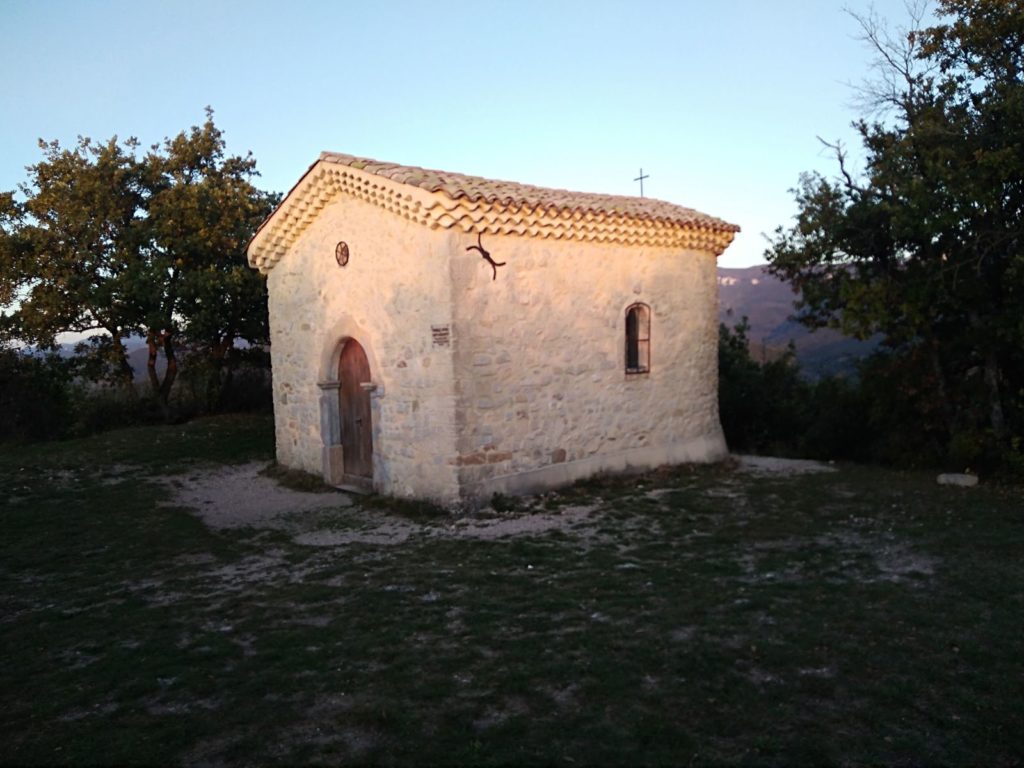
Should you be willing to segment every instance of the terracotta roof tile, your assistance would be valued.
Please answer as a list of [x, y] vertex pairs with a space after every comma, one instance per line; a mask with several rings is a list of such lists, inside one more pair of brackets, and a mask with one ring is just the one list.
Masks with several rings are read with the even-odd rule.
[[525, 206], [584, 213], [604, 214], [613, 213], [641, 220], [665, 221], [685, 226], [691, 225], [719, 232], [739, 232], [738, 226], [692, 209], [655, 199], [579, 192], [541, 187], [515, 182], [495, 180], [455, 173], [380, 162], [341, 153], [323, 152], [320, 156], [321, 161], [352, 167], [400, 183], [416, 187], [429, 192], [442, 192], [452, 199], [493, 204]]
[[339, 195], [350, 196], [430, 228], [454, 229], [470, 234], [485, 233], [689, 250], [722, 254], [740, 227], [701, 212], [655, 199], [576, 192], [387, 163], [326, 151], [306, 172], [271, 215], [261, 225], [247, 247], [250, 264], [266, 272], [273, 268], [325, 205]]

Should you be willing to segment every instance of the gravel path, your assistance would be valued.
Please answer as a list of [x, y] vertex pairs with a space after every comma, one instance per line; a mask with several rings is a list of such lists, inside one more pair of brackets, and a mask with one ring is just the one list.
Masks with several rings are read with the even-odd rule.
[[290, 490], [259, 474], [265, 465], [258, 463], [196, 471], [185, 477], [168, 480], [174, 496], [168, 505], [191, 508], [209, 527], [216, 529], [267, 528], [289, 531], [298, 544], [329, 547], [356, 544], [398, 545], [413, 537], [434, 537], [488, 539], [535, 534], [553, 530], [566, 530], [586, 519], [597, 506], [574, 506], [552, 511], [518, 512], [513, 515], [483, 518], [466, 514], [424, 525], [380, 510], [366, 510], [354, 505], [352, 498], [344, 492], [313, 493]]
[[291, 490], [283, 487], [274, 480], [258, 474], [267, 464], [260, 462], [193, 472], [184, 479], [174, 477], [168, 481], [173, 487], [173, 505], [193, 509], [209, 527], [216, 529], [251, 527], [280, 528], [289, 527], [284, 517], [299, 513], [347, 507], [352, 505], [351, 497], [343, 493], [310, 493]]
[[[533, 535], [555, 530], [566, 531], [586, 524], [598, 505], [583, 505], [554, 510], [519, 511], [513, 514], [488, 517], [461, 515], [424, 524], [409, 520], [382, 510], [367, 510], [353, 504], [353, 499], [344, 492], [311, 493], [287, 489], [272, 479], [259, 474], [265, 464], [257, 463], [195, 471], [186, 477], [169, 479], [173, 494], [171, 505], [190, 508], [210, 527], [215, 529], [266, 528], [289, 531], [297, 543], [311, 546], [332, 547], [360, 544], [390, 545], [403, 543], [411, 538], [433, 537], [487, 539]], [[768, 457], [737, 455], [738, 472], [759, 475], [788, 475], [835, 471], [835, 467], [819, 462]]]

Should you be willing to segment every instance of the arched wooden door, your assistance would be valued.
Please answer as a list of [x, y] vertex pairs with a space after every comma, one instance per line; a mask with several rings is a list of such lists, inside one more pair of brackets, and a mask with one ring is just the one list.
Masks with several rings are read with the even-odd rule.
[[339, 408], [341, 425], [341, 442], [343, 449], [344, 474], [352, 477], [372, 479], [373, 472], [371, 406], [369, 388], [360, 385], [370, 383], [371, 379], [368, 361], [363, 347], [354, 339], [349, 339], [343, 348], [339, 361]]

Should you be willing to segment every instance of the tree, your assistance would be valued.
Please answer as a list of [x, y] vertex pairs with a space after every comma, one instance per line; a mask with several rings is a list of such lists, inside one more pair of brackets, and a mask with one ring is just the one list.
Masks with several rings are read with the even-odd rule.
[[[106, 362], [105, 373], [129, 385], [134, 377], [123, 344], [134, 333], [148, 340], [150, 389], [166, 413], [182, 344], [212, 363], [219, 375], [239, 339], [258, 344], [267, 341], [265, 282], [244, 264], [245, 243], [279, 199], [254, 187], [255, 161], [251, 156], [226, 156], [224, 140], [208, 108], [206, 123], [162, 142], [140, 158], [134, 138], [120, 144], [116, 137], [101, 145], [81, 137], [75, 147], [65, 150], [57, 142], [41, 143], [45, 159], [29, 168], [29, 182], [21, 186], [22, 202], [12, 193], [0, 196], [0, 306], [5, 306], [4, 335], [42, 347], [53, 346], [58, 333], [99, 331], [104, 334], [88, 348], [92, 356]], [[162, 380], [155, 364], [162, 353], [168, 366]]]
[[777, 359], [757, 361], [750, 354], [748, 318], [744, 317], [732, 330], [720, 322], [718, 351], [720, 419], [729, 448], [734, 451], [749, 451], [788, 455], [799, 453], [801, 437], [808, 428], [807, 405], [812, 389], [800, 376], [795, 361], [795, 349], [792, 345]]
[[57, 333], [105, 331], [107, 342], [96, 349], [115, 364], [114, 375], [131, 382], [131, 369], [124, 354], [123, 341], [135, 325], [139, 299], [136, 278], [144, 241], [142, 212], [147, 193], [140, 163], [133, 157], [138, 144], [133, 139], [119, 145], [116, 137], [102, 145], [80, 138], [74, 149], [64, 149], [56, 142], [39, 142], [45, 159], [29, 169], [30, 180], [20, 188], [27, 200], [21, 204], [12, 192], [3, 195], [2, 235], [0, 239], [0, 299], [11, 312], [5, 312], [5, 337], [44, 347], [53, 347]]
[[834, 143], [839, 174], [831, 180], [815, 174], [804, 175], [795, 193], [799, 211], [794, 227], [777, 231], [767, 255], [773, 273], [791, 282], [802, 294], [800, 319], [811, 327], [832, 326], [862, 338], [881, 332], [892, 354], [928, 359], [941, 421], [948, 437], [964, 430], [983, 429], [1004, 446], [1021, 432], [1024, 388], [1024, 88], [1024, 0], [939, 0], [937, 15], [946, 22], [921, 30], [921, 13], [915, 14], [913, 28], [895, 40], [875, 17], [858, 17], [866, 40], [875, 50], [880, 78], [864, 90], [870, 115], [853, 123], [863, 144], [866, 165], [860, 173], [850, 168], [845, 148]]
[[71, 376], [67, 362], [56, 355], [42, 356], [29, 354], [22, 350], [6, 349], [0, 345], [0, 440], [23, 440], [50, 439], [66, 435], [71, 420]]
[[[150, 206], [154, 282], [164, 284], [162, 298], [147, 321], [150, 380], [166, 402], [177, 369], [176, 344], [183, 340], [195, 365], [205, 365], [210, 372], [210, 386], [220, 391], [208, 398], [217, 403], [240, 356], [235, 343], [242, 340], [259, 345], [269, 340], [265, 281], [246, 265], [245, 247], [260, 222], [269, 214], [280, 197], [257, 190], [250, 181], [256, 174], [253, 156], [226, 156], [222, 133], [214, 126], [210, 110], [205, 124], [165, 141], [161, 148], [154, 147], [146, 159], [153, 176]], [[167, 360], [167, 372], [162, 383], [157, 379], [155, 364], [160, 350]]]

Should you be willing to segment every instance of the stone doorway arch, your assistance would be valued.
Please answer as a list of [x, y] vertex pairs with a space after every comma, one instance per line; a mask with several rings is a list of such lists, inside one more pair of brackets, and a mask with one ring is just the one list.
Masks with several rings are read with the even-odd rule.
[[347, 481], [369, 481], [372, 485], [373, 463], [372, 418], [370, 399], [372, 384], [368, 359], [362, 346], [356, 339], [349, 339], [342, 349], [339, 361], [339, 405], [341, 428], [341, 443], [343, 451], [344, 475]]
[[373, 490], [373, 416], [371, 404], [371, 392], [376, 388], [372, 381], [369, 360], [363, 346], [354, 337], [346, 337], [337, 346], [333, 355], [329, 380], [320, 382], [321, 430], [324, 439], [323, 462], [323, 475], [326, 483], [369, 492]]

